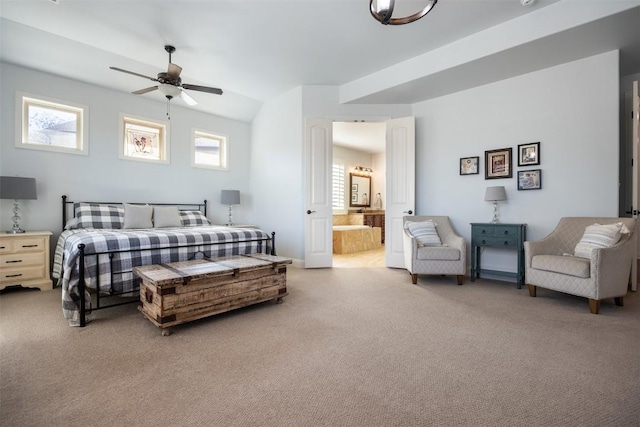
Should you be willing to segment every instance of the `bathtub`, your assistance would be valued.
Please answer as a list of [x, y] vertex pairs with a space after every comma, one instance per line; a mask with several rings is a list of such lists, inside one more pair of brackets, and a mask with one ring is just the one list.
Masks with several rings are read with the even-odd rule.
[[381, 229], [378, 227], [370, 227], [363, 225], [337, 225], [333, 227], [333, 253], [338, 254], [345, 254], [370, 250], [382, 247], [381, 240]]

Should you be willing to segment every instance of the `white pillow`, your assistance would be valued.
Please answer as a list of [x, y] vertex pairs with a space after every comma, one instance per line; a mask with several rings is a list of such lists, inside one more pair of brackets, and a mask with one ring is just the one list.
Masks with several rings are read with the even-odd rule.
[[174, 227], [181, 227], [182, 223], [179, 210], [177, 206], [153, 206], [153, 225], [155, 228]]
[[124, 204], [124, 229], [136, 229], [153, 228], [152, 218], [153, 212], [153, 207], [149, 205], [138, 205]]
[[601, 225], [597, 223], [586, 227], [585, 231], [581, 239], [574, 249], [574, 255], [577, 257], [590, 258], [593, 249], [600, 248], [606, 248], [614, 246], [620, 239], [623, 225], [624, 224], [620, 223]]
[[442, 246], [442, 244], [436, 229], [437, 224], [431, 220], [419, 222], [409, 221], [405, 222], [405, 227], [411, 235], [415, 237], [420, 246]]

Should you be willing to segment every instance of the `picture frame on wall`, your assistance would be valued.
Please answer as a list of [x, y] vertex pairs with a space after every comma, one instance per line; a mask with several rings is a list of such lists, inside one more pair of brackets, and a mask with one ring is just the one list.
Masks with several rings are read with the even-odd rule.
[[460, 158], [459, 171], [460, 175], [470, 175], [479, 174], [479, 156], [472, 157], [468, 157]]
[[537, 190], [542, 188], [541, 179], [541, 172], [540, 168], [535, 170], [518, 171], [518, 190]]
[[540, 164], [540, 142], [533, 142], [535, 143], [522, 144], [518, 145], [518, 166], [531, 166]]
[[485, 151], [485, 179], [489, 179], [512, 178], [512, 148], [507, 148]]

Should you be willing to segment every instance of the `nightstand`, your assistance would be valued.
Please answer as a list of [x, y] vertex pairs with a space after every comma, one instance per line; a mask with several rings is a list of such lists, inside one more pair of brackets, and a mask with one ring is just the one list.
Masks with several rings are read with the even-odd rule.
[[[474, 281], [476, 277], [480, 277], [480, 273], [499, 275], [513, 277], [517, 278], [517, 288], [520, 289], [524, 283], [524, 242], [526, 238], [526, 224], [479, 223], [472, 223], [471, 244], [471, 281]], [[501, 271], [482, 269], [480, 251], [484, 247], [500, 248], [517, 251], [517, 272], [515, 273]]]
[[43, 290], [52, 290], [52, 283], [50, 276], [50, 253], [49, 244], [52, 233], [47, 231], [39, 231], [16, 234], [0, 234], [0, 290], [4, 289], [9, 286], [19, 285], [23, 287], [36, 288]]
[[235, 224], [231, 225], [226, 225], [227, 227], [236, 228], [247, 228], [254, 229], [258, 227], [256, 225], [246, 224]]

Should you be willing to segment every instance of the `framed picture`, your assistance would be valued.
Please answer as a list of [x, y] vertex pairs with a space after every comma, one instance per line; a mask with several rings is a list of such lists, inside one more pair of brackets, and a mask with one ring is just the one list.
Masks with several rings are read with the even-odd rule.
[[504, 148], [495, 150], [485, 151], [485, 179], [512, 178], [512, 148]]
[[148, 119], [121, 114], [121, 133], [119, 158], [123, 159], [161, 163], [169, 164], [169, 158], [168, 123], [159, 121], [155, 121]]
[[474, 157], [470, 157], [460, 158], [460, 175], [468, 175], [479, 174], [479, 155]]
[[518, 166], [525, 166], [540, 165], [540, 142], [533, 142], [535, 143], [524, 144], [518, 145]]
[[352, 184], [351, 187], [351, 191], [355, 193], [359, 192], [358, 191], [358, 184]]
[[541, 169], [535, 170], [518, 171], [518, 190], [534, 190], [542, 188], [541, 183]]

